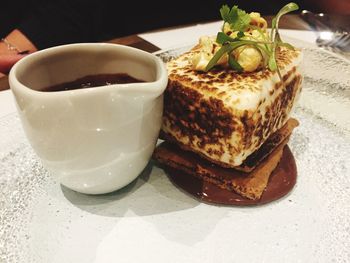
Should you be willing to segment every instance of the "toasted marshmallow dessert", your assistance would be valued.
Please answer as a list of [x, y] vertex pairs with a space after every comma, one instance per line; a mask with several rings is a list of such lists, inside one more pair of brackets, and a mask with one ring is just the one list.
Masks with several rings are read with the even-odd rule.
[[[283, 126], [287, 121], [301, 91], [302, 77], [300, 66], [302, 55], [300, 50], [283, 47], [279, 47], [276, 53], [276, 61], [280, 72], [272, 71], [265, 67], [258, 67], [251, 71], [237, 72], [224, 66], [207, 72], [199, 69], [195, 65], [202, 67], [208, 63], [208, 58], [203, 57], [203, 44], [212, 47], [216, 43], [206, 44], [212, 39], [206, 38], [190, 51], [167, 63], [169, 80], [165, 95], [162, 133], [165, 138], [178, 144], [184, 149], [192, 151], [213, 162], [225, 167], [238, 167], [250, 155], [257, 150], [266, 141], [268, 137]], [[254, 52], [249, 51], [247, 58], [254, 60]], [[218, 63], [222, 65], [226, 63], [224, 55]]]

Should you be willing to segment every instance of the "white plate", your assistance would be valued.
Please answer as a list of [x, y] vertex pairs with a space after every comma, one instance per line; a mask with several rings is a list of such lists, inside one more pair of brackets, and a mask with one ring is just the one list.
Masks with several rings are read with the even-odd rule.
[[[138, 179], [122, 190], [107, 195], [88, 196], [74, 192], [55, 183], [43, 168], [26, 140], [16, 113], [0, 118], [0, 262], [192, 262], [350, 262], [350, 67], [350, 63], [332, 54], [304, 45], [305, 79], [301, 98], [294, 114], [301, 124], [295, 131], [289, 144], [296, 158], [299, 176], [296, 186], [290, 194], [281, 200], [263, 206], [253, 207], [233, 207], [217, 206], [200, 203], [176, 188], [169, 180], [162, 170], [150, 164]], [[179, 49], [157, 52], [164, 59], [177, 55], [190, 47], [184, 47]]]

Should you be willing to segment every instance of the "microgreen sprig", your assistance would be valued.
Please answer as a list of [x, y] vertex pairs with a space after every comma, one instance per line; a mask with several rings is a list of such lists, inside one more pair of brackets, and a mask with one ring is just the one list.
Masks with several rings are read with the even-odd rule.
[[224, 22], [227, 22], [230, 26], [230, 28], [234, 31], [244, 31], [248, 27], [251, 20], [250, 16], [243, 10], [239, 9], [236, 5], [234, 6], [230, 9], [227, 5], [223, 5], [220, 11], [221, 16]]
[[[213, 68], [223, 55], [228, 54], [228, 63], [233, 69], [239, 72], [243, 70], [242, 66], [237, 62], [231, 54], [237, 48], [246, 45], [250, 45], [256, 48], [261, 54], [264, 59], [264, 65], [267, 65], [271, 71], [277, 71], [280, 77], [281, 77], [276, 59], [276, 53], [277, 47], [282, 46], [292, 49], [295, 48], [291, 45], [283, 42], [279, 34], [278, 28], [279, 20], [283, 15], [298, 9], [298, 5], [292, 2], [282, 7], [275, 17], [273, 18], [271, 27], [270, 38], [257, 26], [250, 25], [251, 18], [250, 18], [249, 14], [235, 6], [230, 9], [226, 4], [219, 10], [224, 23], [222, 28], [222, 32], [218, 32], [216, 39], [216, 43], [223, 45], [214, 55], [207, 65], [205, 70], [208, 71]], [[251, 36], [249, 36], [250, 40], [244, 39], [245, 35], [244, 31], [248, 28], [258, 31], [263, 41], [258, 40]], [[234, 39], [224, 33], [224, 26], [227, 22], [233, 31], [238, 31], [237, 35]]]
[[[235, 41], [230, 41], [223, 43], [222, 47], [215, 53], [213, 57], [209, 62], [205, 70], [207, 71], [214, 67], [216, 64], [225, 53], [229, 54], [235, 49], [242, 46], [251, 44], [255, 45], [256, 43], [255, 41], [247, 40], [239, 40]], [[242, 68], [237, 61], [235, 62], [236, 63], [232, 62], [233, 57], [230, 55], [229, 58], [232, 57], [231, 60], [231, 64], [237, 64], [239, 65], [239, 68]]]
[[292, 46], [282, 41], [278, 30], [279, 25], [279, 21], [282, 16], [288, 13], [296, 10], [299, 8], [297, 4], [292, 2], [279, 9], [281, 10], [277, 13], [277, 14], [272, 20], [271, 28], [270, 37], [273, 42], [271, 55], [269, 61], [269, 66], [270, 70], [274, 71], [278, 69], [277, 63], [276, 60], [276, 50], [277, 46], [281, 46], [283, 45], [290, 48], [294, 48]]

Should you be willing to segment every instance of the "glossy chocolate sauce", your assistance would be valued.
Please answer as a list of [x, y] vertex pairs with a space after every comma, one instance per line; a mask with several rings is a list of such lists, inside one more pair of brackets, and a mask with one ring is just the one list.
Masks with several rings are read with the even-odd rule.
[[88, 75], [70, 82], [67, 82], [47, 87], [41, 89], [41, 91], [50, 92], [63, 91], [81, 89], [96, 87], [115, 84], [121, 84], [134, 83], [145, 82], [145, 81], [137, 79], [125, 73], [115, 73], [113, 74], [104, 74]]
[[215, 204], [234, 205], [242, 206], [251, 205], [262, 205], [278, 199], [284, 196], [292, 190], [296, 182], [297, 174], [296, 164], [293, 155], [288, 146], [285, 146], [283, 152], [282, 158], [277, 166], [270, 176], [268, 184], [262, 196], [259, 200], [252, 200], [245, 198], [234, 192], [223, 189], [213, 184], [191, 175], [173, 168], [167, 168], [166, 171], [172, 182], [180, 188], [195, 198], [207, 203]]

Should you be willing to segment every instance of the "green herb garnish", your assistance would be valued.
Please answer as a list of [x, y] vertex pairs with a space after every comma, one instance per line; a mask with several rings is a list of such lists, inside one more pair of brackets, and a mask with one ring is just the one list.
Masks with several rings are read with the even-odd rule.
[[231, 68], [239, 72], [242, 72], [243, 70], [242, 66], [234, 59], [232, 55], [229, 55], [229, 57], [228, 62]]
[[[211, 59], [206, 67], [205, 71], [208, 71], [216, 65], [216, 64], [225, 53], [229, 54], [235, 49], [242, 46], [247, 45], [257, 45], [255, 41], [249, 40], [241, 40], [237, 39], [239, 40], [225, 42], [222, 46], [214, 55], [212, 59]], [[240, 64], [236, 61], [236, 65], [237, 63], [242, 70], [242, 68]], [[232, 69], [236, 69], [235, 67]]]
[[249, 25], [249, 24], [251, 20], [250, 16], [243, 10], [239, 9], [236, 5], [234, 6], [230, 9], [227, 5], [223, 5], [220, 11], [221, 16], [224, 22], [227, 22], [230, 26], [230, 28], [234, 31], [245, 31]]
[[[251, 18], [246, 12], [238, 8], [238, 6], [234, 6], [230, 9], [227, 5], [222, 6], [220, 13], [224, 23], [222, 28], [222, 32], [218, 32], [216, 40], [217, 43], [223, 46], [217, 51], [209, 62], [205, 70], [208, 71], [213, 68], [223, 55], [228, 54], [229, 57], [228, 62], [232, 69], [240, 72], [243, 71], [242, 66], [235, 60], [231, 54], [235, 49], [245, 45], [250, 45], [256, 48], [261, 54], [264, 59], [264, 65], [267, 65], [271, 71], [278, 71], [279, 76], [281, 76], [276, 59], [276, 55], [277, 47], [282, 46], [292, 49], [295, 47], [287, 43], [284, 43], [281, 39], [278, 29], [279, 20], [283, 15], [296, 10], [300, 7], [295, 3], [290, 3], [281, 8], [281, 9], [273, 19], [271, 27], [270, 38], [257, 26], [250, 25]], [[263, 41], [253, 38], [255, 37], [249, 36], [250, 40], [245, 39], [244, 31], [249, 28], [258, 31]], [[224, 33], [224, 29], [225, 23], [228, 23], [232, 31], [238, 31], [237, 37], [233, 38]]]
[[229, 36], [222, 32], [218, 32], [216, 40], [217, 43], [222, 45], [227, 42], [233, 42], [237, 41], [244, 36], [244, 33], [243, 32], [239, 32], [239, 33], [236, 38], [233, 38]]
[[271, 30], [270, 35], [271, 33], [270, 37], [273, 43], [272, 46], [271, 55], [269, 59], [269, 69], [273, 71], [278, 70], [278, 73], [281, 78], [276, 59], [276, 50], [277, 46], [281, 46], [283, 45], [287, 47], [293, 47], [289, 45], [284, 45], [287, 43], [283, 43], [280, 36], [278, 29], [279, 21], [280, 19], [283, 15], [296, 10], [299, 8], [297, 4], [292, 2], [279, 9], [281, 10], [277, 13], [277, 14], [272, 20]]

